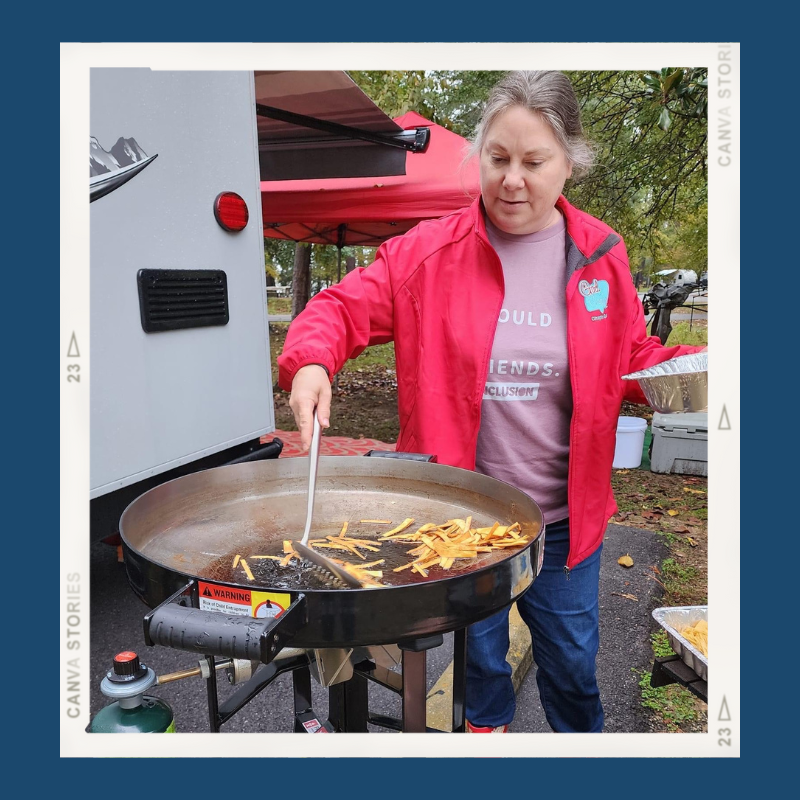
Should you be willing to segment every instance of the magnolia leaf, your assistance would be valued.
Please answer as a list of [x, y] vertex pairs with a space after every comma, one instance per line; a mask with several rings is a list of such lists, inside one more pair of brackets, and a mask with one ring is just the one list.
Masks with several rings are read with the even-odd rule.
[[663, 81], [663, 91], [665, 97], [683, 76], [683, 69], [677, 69]]
[[629, 568], [633, 566], [634, 562], [632, 558], [629, 554], [625, 554], [627, 555], [622, 556], [618, 559], [618, 563], [624, 567]]

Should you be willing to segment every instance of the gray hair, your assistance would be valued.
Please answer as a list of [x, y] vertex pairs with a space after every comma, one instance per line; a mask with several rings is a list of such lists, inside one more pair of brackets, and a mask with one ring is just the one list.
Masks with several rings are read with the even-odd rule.
[[573, 181], [590, 172], [594, 159], [594, 150], [583, 134], [579, 106], [572, 84], [567, 76], [557, 71], [515, 71], [509, 73], [491, 89], [466, 157], [471, 158], [480, 154], [488, 130], [500, 114], [514, 106], [520, 106], [540, 116], [548, 123], [573, 167]]

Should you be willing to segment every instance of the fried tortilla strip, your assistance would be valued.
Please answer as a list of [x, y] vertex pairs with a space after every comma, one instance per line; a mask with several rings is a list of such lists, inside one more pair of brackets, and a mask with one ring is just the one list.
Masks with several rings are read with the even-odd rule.
[[294, 553], [292, 541], [288, 540], [283, 540], [283, 553]]
[[352, 544], [348, 541], [340, 539], [337, 537], [330, 537], [329, 535], [328, 539], [331, 544], [341, 547], [363, 559], [365, 558], [358, 550], [355, 545]]
[[453, 558], [441, 558], [440, 561], [440, 565], [443, 569], [448, 570], [453, 566], [454, 560]]
[[246, 560], [243, 557], [240, 561], [240, 564], [244, 570], [249, 580], [254, 581], [254, 576]]
[[273, 555], [250, 555], [249, 558], [254, 559], [269, 559], [279, 561], [283, 560], [282, 557]]
[[412, 564], [412, 569], [425, 577], [428, 577], [428, 571], [415, 563], [416, 564]]
[[346, 545], [350, 545], [368, 547], [379, 549], [382, 545], [375, 540], [369, 539], [358, 539], [351, 537], [349, 537], [342, 543], [340, 537], [326, 536], [327, 540], [333, 542], [339, 542]]
[[348, 521], [345, 521], [341, 530], [339, 534], [339, 538], [344, 538], [346, 534], [348, 527]]
[[232, 569], [236, 568], [241, 558], [241, 557], [238, 553], [234, 558], [232, 565]]
[[288, 554], [279, 562], [281, 567], [286, 567], [296, 555], [294, 552]]
[[415, 562], [410, 562], [408, 563], [392, 570], [394, 571], [392, 572], [398, 572], [411, 568], [415, 566]]
[[378, 571], [370, 571], [364, 570], [358, 565], [346, 562], [341, 565], [347, 572], [357, 578], [362, 585], [367, 588], [379, 588], [383, 585], [373, 579], [375, 576], [382, 577], [382, 572]]
[[391, 530], [383, 534], [380, 538], [385, 539], [395, 535], [405, 530], [413, 524], [414, 520], [413, 518], [406, 518], [403, 523], [399, 525]]
[[391, 524], [391, 520], [379, 519], [362, 519], [359, 523], [366, 524]]

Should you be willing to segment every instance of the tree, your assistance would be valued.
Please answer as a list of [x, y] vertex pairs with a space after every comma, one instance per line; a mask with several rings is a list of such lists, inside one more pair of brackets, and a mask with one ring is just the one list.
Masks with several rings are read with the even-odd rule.
[[303, 311], [310, 297], [311, 281], [311, 246], [306, 244], [298, 243], [295, 246], [295, 253], [293, 269], [292, 292], [292, 315], [293, 319]]
[[[707, 257], [707, 121], [708, 93], [706, 68], [668, 68], [647, 72], [594, 71], [568, 72], [581, 105], [585, 132], [596, 148], [597, 167], [579, 183], [568, 184], [564, 191], [570, 202], [607, 222], [624, 237], [632, 265], [652, 264], [655, 271], [666, 261], [680, 267], [702, 271]], [[489, 90], [506, 73], [485, 71], [350, 72], [352, 78], [388, 114], [394, 117], [410, 109], [467, 138], [473, 135]]]
[[294, 242], [264, 237], [265, 267], [267, 274], [271, 276], [275, 282], [284, 285], [290, 285], [292, 281], [292, 276], [295, 246]]
[[657, 262], [662, 260], [663, 231], [670, 227], [679, 235], [681, 220], [691, 213], [696, 219], [691, 229], [695, 242], [707, 236], [707, 222], [697, 217], [697, 208], [707, 208], [707, 71], [703, 69], [665, 68], [658, 72], [574, 72], [569, 75], [582, 102], [582, 114], [587, 137], [594, 142], [597, 154], [597, 165], [593, 172], [578, 184], [569, 188], [569, 198], [580, 207], [606, 221], [623, 235], [633, 260], [642, 256], [653, 256]]

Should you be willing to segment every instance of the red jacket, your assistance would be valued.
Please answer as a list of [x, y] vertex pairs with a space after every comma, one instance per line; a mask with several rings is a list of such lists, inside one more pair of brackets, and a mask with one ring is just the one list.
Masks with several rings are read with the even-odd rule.
[[[500, 260], [488, 240], [479, 198], [469, 207], [436, 220], [422, 222], [406, 234], [389, 240], [379, 247], [373, 265], [352, 271], [339, 283], [316, 295], [290, 326], [282, 356], [278, 357], [280, 387], [289, 392], [294, 374], [302, 366], [315, 362], [326, 366], [331, 376], [370, 345], [395, 341], [400, 431], [396, 450], [436, 454], [439, 462], [473, 471], [483, 395], [497, 322], [504, 298], [504, 280]], [[570, 569], [600, 547], [608, 520], [617, 510], [610, 487], [617, 421], [622, 400], [646, 403], [637, 383], [621, 380], [621, 376], [700, 348], [662, 346], [657, 337], [647, 337], [642, 306], [632, 282], [624, 242], [609, 226], [572, 206], [561, 196], [557, 205], [566, 219], [568, 349], [573, 400], [568, 485], [571, 544], [567, 565]]]

